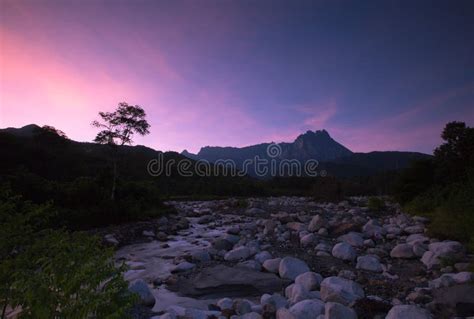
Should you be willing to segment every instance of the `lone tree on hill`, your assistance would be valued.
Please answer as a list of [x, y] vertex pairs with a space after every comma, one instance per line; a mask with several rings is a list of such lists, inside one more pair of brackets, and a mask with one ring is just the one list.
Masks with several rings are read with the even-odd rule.
[[143, 136], [149, 134], [149, 130], [150, 126], [146, 119], [146, 114], [143, 108], [138, 105], [132, 106], [125, 102], [120, 102], [115, 112], [98, 112], [101, 118], [100, 122], [96, 120], [92, 122], [92, 126], [102, 129], [97, 135], [94, 140], [96, 143], [109, 145], [112, 149], [113, 175], [113, 179], [111, 195], [111, 199], [114, 200], [115, 196], [117, 177], [117, 158], [118, 146], [122, 146], [126, 144], [131, 145], [133, 142], [132, 138], [135, 133]]

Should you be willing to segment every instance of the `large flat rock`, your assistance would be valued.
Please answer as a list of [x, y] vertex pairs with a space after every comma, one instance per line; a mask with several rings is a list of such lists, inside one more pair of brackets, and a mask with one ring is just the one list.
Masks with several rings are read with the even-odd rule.
[[212, 297], [224, 295], [227, 296], [242, 296], [259, 295], [266, 293], [281, 292], [290, 282], [280, 278], [274, 274], [270, 273], [261, 272], [251, 269], [243, 267], [231, 267], [223, 265], [218, 265], [208, 268], [206, 268], [188, 278], [179, 278], [175, 286], [170, 288], [177, 291], [182, 295], [198, 297]]

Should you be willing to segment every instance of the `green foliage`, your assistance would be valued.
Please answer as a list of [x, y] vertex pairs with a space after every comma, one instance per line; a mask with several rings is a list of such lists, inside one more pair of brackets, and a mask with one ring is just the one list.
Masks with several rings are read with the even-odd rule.
[[371, 197], [368, 199], [368, 203], [367, 205], [369, 209], [373, 211], [378, 212], [384, 209], [385, 205], [385, 204], [384, 200], [378, 197]]
[[430, 235], [443, 239], [455, 239], [467, 243], [470, 250], [474, 252], [474, 128], [467, 127], [464, 122], [452, 122], [447, 124], [441, 136], [445, 142], [434, 151], [435, 156], [433, 162], [419, 162], [402, 174], [396, 189], [396, 198], [403, 204], [407, 211], [413, 214], [420, 214], [430, 217], [431, 222], [428, 228]]
[[445, 191], [447, 194], [446, 199], [435, 209], [429, 229], [432, 235], [438, 237], [445, 239], [456, 239], [467, 243], [474, 240], [474, 178], [471, 177], [468, 181], [451, 185]]
[[59, 229], [52, 229], [50, 224], [56, 215], [50, 204], [37, 205], [23, 200], [18, 196], [13, 196], [7, 188], [1, 188], [0, 193], [0, 305], [5, 312], [7, 304], [13, 308], [21, 306], [20, 318], [48, 319], [53, 318], [124, 318], [134, 301], [134, 296], [128, 292], [127, 285], [122, 276], [123, 267], [116, 268], [113, 262], [113, 251], [102, 247], [98, 238], [80, 232], [72, 233]]

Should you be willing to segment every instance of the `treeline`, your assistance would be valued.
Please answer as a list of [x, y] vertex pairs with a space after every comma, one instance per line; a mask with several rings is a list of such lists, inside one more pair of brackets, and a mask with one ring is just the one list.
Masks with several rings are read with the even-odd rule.
[[395, 186], [395, 197], [410, 213], [429, 216], [432, 221], [429, 228], [432, 235], [444, 239], [455, 239], [465, 242], [469, 242], [471, 249], [474, 249], [474, 129], [461, 122], [451, 122], [446, 125], [441, 136], [445, 142], [434, 150], [434, 159], [415, 162], [411, 167], [403, 171]]
[[[110, 190], [113, 178], [110, 146], [90, 143], [79, 143], [68, 139], [65, 135], [50, 127], [38, 128], [31, 134], [24, 136], [7, 133], [0, 133], [0, 147], [4, 153], [0, 170], [0, 187], [8, 187], [14, 193], [37, 204], [51, 203], [58, 212], [55, 224], [72, 229], [81, 229], [150, 218], [169, 212], [170, 208], [163, 205], [164, 200], [181, 198], [204, 199], [216, 197], [275, 196], [283, 195], [312, 196], [319, 200], [333, 201], [342, 199], [344, 196], [388, 194], [391, 190], [397, 173], [387, 172], [372, 176], [344, 178], [327, 177], [279, 177], [271, 179], [261, 180], [246, 176], [236, 177], [227, 176], [214, 172], [209, 176], [203, 177], [195, 175], [188, 177], [179, 175], [176, 168], [179, 162], [188, 159], [174, 152], [161, 153], [142, 146], [122, 146], [118, 148], [117, 157], [118, 175], [114, 199], [110, 199]], [[174, 161], [170, 175], [151, 176], [147, 170], [147, 164], [162, 155], [164, 165], [170, 161]]]

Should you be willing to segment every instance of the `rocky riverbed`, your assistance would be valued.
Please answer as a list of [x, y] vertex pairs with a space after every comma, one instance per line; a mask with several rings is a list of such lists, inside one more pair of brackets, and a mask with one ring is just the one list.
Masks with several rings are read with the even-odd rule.
[[339, 203], [317, 203], [308, 198], [279, 197], [261, 199], [169, 202], [176, 208], [177, 213], [154, 221], [119, 227], [108, 231], [104, 236], [105, 241], [117, 247], [116, 258], [117, 264], [124, 263], [129, 267], [124, 277], [130, 282], [130, 289], [140, 294], [143, 309], [137, 316], [143, 318], [232, 318], [236, 319], [339, 318], [460, 318], [474, 316], [474, 274], [468, 271], [472, 258], [461, 243], [449, 240], [441, 241], [426, 234], [428, 219], [404, 214], [397, 205], [387, 202], [384, 210], [376, 212], [367, 209], [367, 198], [352, 198]]

